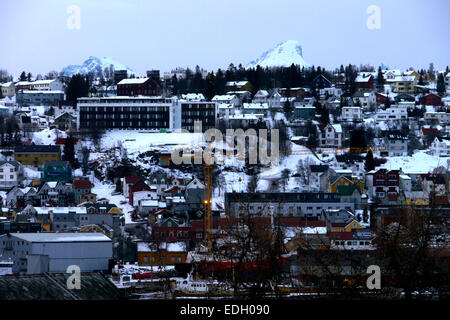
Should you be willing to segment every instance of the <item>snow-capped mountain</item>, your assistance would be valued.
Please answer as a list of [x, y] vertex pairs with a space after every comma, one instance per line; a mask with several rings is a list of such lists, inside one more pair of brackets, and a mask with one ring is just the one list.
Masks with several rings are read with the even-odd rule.
[[111, 58], [107, 57], [98, 58], [91, 56], [86, 60], [84, 61], [82, 65], [69, 65], [62, 69], [61, 73], [65, 76], [71, 76], [78, 73], [81, 74], [87, 74], [92, 72], [96, 78], [97, 77], [104, 76], [104, 72], [105, 68], [110, 69], [111, 64], [115, 70], [127, 70], [129, 75], [133, 74], [138, 77], [138, 74], [134, 72], [129, 68], [123, 64]]
[[268, 67], [288, 67], [292, 65], [292, 63], [296, 65], [300, 65], [302, 67], [310, 67], [311, 65], [304, 60], [302, 54], [302, 48], [299, 42], [295, 40], [288, 40], [265, 52], [257, 59], [250, 62], [245, 68], [250, 68], [255, 67], [259, 65], [263, 68]]

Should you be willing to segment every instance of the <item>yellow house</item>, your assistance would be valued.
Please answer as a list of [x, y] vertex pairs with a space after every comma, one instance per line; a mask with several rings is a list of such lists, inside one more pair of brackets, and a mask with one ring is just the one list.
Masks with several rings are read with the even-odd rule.
[[21, 145], [23, 146], [16, 146], [14, 153], [15, 160], [19, 162], [23, 165], [39, 167], [44, 165], [46, 161], [60, 161], [61, 157], [61, 150], [59, 146], [45, 145], [35, 145], [27, 146]]
[[159, 244], [159, 250], [157, 250], [157, 244], [143, 243], [138, 243], [138, 265], [149, 265], [153, 266], [164, 265], [173, 265], [177, 263], [185, 263], [187, 256], [187, 252], [185, 244], [181, 242], [171, 243], [163, 243]]
[[402, 76], [394, 81], [393, 83], [394, 85], [393, 92], [400, 93], [414, 93], [415, 91], [415, 86], [418, 82], [415, 76]]
[[331, 184], [330, 180], [327, 188], [328, 192], [335, 193], [337, 192], [337, 187], [340, 186], [346, 186], [357, 185], [362, 193], [363, 187], [363, 182], [359, 180], [355, 179], [351, 180], [344, 176], [341, 176], [338, 178], [333, 182]]
[[350, 220], [344, 223], [332, 223], [331, 226], [331, 232], [350, 232], [354, 229], [362, 229], [363, 227], [360, 223], [353, 219]]

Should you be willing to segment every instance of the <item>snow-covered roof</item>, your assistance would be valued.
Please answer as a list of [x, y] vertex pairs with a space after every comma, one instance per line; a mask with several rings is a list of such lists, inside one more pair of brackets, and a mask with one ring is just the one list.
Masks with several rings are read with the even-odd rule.
[[342, 133], [342, 128], [340, 124], [333, 124], [332, 126], [337, 133]]
[[236, 98], [236, 95], [217, 95], [212, 98], [212, 101], [230, 101]]
[[33, 82], [31, 82], [28, 84], [35, 85], [43, 85], [50, 84], [55, 81], [57, 80], [55, 79], [51, 79], [49, 80], [37, 80]]
[[150, 78], [133, 78], [129, 79], [124, 79], [119, 82], [118, 85], [131, 84], [141, 84], [146, 82]]
[[69, 214], [67, 213], [72, 212], [76, 214], [87, 214], [87, 208], [85, 207], [34, 207], [34, 208], [39, 215], [45, 215], [51, 212], [56, 213]]
[[61, 233], [11, 233], [12, 236], [16, 237], [25, 241], [32, 242], [110, 242], [112, 240], [105, 235], [101, 233]]
[[244, 103], [243, 106], [244, 109], [268, 109], [269, 107], [267, 103]]

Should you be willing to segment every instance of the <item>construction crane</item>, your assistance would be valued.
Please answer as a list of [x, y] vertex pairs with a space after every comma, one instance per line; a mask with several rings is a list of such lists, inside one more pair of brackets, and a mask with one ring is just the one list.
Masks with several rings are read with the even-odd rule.
[[208, 251], [210, 249], [211, 241], [212, 219], [211, 215], [212, 199], [212, 169], [213, 165], [209, 164], [205, 164], [204, 167], [204, 243]]

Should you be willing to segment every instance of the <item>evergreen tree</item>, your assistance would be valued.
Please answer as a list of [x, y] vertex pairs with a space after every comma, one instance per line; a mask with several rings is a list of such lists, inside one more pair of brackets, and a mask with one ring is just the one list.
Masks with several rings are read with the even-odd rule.
[[29, 72], [27, 75], [27, 81], [30, 82], [31, 82], [32, 74]]
[[440, 73], [437, 80], [437, 91], [440, 96], [444, 96], [446, 90], [445, 85], [444, 73]]
[[75, 144], [74, 139], [70, 134], [66, 139], [63, 152], [63, 160], [65, 161], [69, 161], [72, 168], [75, 166], [75, 155], [74, 146]]
[[19, 79], [19, 81], [27, 81], [27, 75], [25, 71], [23, 71], [20, 76]]
[[378, 69], [377, 80], [377, 85], [381, 87], [382, 86], [386, 83], [385, 82], [382, 72], [381, 65]]
[[82, 97], [87, 97], [89, 93], [89, 82], [88, 77], [84, 77], [79, 74], [73, 75], [66, 89], [67, 101], [71, 102], [75, 104], [76, 104], [77, 100], [77, 98]]
[[367, 172], [371, 171], [375, 169], [375, 163], [372, 150], [370, 147], [366, 155], [365, 162], [365, 168], [366, 172]]

